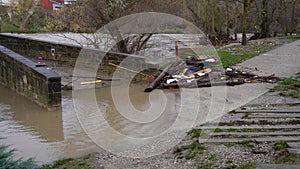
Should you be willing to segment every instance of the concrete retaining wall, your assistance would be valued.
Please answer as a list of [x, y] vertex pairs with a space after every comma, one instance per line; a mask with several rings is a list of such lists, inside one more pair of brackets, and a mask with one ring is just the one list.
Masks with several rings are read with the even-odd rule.
[[[66, 44], [62, 42], [58, 43], [48, 41], [44, 41], [26, 37], [21, 37], [16, 34], [0, 34], [0, 44], [26, 57], [30, 57], [36, 59], [39, 54], [41, 54], [48, 60], [53, 60], [59, 62], [63, 62], [70, 65], [74, 66], [78, 56], [82, 50], [82, 48], [78, 46], [74, 45]], [[138, 56], [115, 52], [108, 52], [105, 56], [99, 66], [99, 70], [105, 73], [110, 73], [112, 72], [111, 68], [108, 68], [108, 63], [111, 62], [118, 65], [121, 62], [126, 58], [130, 59], [129, 63], [128, 68], [138, 67], [143, 68], [148, 68], [159, 67], [156, 65], [146, 63], [146, 58]], [[91, 49], [91, 51], [103, 52], [99, 50]], [[55, 50], [54, 55], [50, 52]], [[122, 65], [125, 66], [127, 65]]]
[[35, 63], [28, 59], [10, 50], [3, 46], [0, 46], [0, 83], [15, 91], [20, 94], [33, 101], [50, 110], [55, 110], [61, 108], [61, 77], [56, 73], [50, 70], [45, 67], [37, 67]]

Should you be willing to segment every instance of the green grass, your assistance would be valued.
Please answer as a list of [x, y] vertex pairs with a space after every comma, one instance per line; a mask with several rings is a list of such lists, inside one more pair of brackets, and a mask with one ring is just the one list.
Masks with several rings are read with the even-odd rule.
[[287, 151], [288, 145], [286, 141], [282, 141], [275, 143], [275, 144], [273, 148], [275, 152], [275, 163], [278, 164], [289, 163], [293, 162], [296, 157], [297, 159], [297, 156], [289, 154], [288, 149]]
[[300, 39], [300, 35], [297, 35], [293, 36], [287, 36], [279, 37], [279, 39], [285, 39], [298, 40]]
[[186, 133], [194, 138], [197, 137], [199, 137], [201, 135], [202, 131], [202, 129], [194, 129], [196, 128], [192, 129], [191, 130]]
[[292, 164], [296, 162], [300, 157], [299, 155], [291, 154], [289, 153], [287, 149], [289, 148], [288, 143], [287, 145], [287, 141], [282, 141], [275, 143], [275, 144], [273, 148], [275, 152], [275, 163], [278, 164], [284, 164], [282, 163]]
[[[0, 32], [7, 33], [13, 32], [15, 33], [19, 33], [20, 31], [19, 27], [20, 26], [11, 24], [9, 23], [4, 23], [6, 22], [2, 23]], [[28, 28], [30, 29], [26, 29], [25, 32], [28, 33], [36, 33], [45, 32], [47, 31], [43, 28], [38, 29], [32, 28]]]
[[[198, 154], [199, 155], [203, 154], [203, 151], [207, 148], [204, 145], [199, 143], [198, 140], [197, 140], [192, 143], [187, 145], [184, 145], [176, 149], [174, 153], [178, 154], [180, 158], [184, 158], [188, 160], [191, 159], [195, 158]], [[186, 155], [183, 155], [182, 153], [183, 151], [187, 151]]]
[[279, 151], [284, 150], [288, 148], [287, 142], [285, 141], [281, 141], [276, 143], [275, 144], [273, 148], [275, 151]]
[[9, 146], [1, 145], [0, 148], [0, 168], [7, 169], [19, 169], [17, 168], [24, 169], [34, 169], [38, 167], [33, 160], [33, 159], [24, 160], [22, 159], [14, 160], [14, 155], [16, 150], [8, 150]]
[[210, 155], [209, 160], [214, 161], [217, 159], [217, 154], [211, 154], [211, 157]]
[[2, 23], [1, 28], [1, 32], [19, 32], [19, 27], [13, 25], [8, 23]]
[[70, 169], [68, 168], [77, 169], [91, 169], [91, 166], [89, 164], [88, 157], [84, 157], [86, 158], [74, 159], [69, 158], [67, 159], [59, 160], [55, 162], [52, 164], [48, 164], [41, 167], [41, 169]]
[[265, 53], [275, 48], [273, 47], [275, 46], [265, 45], [250, 45], [246, 46], [234, 46], [224, 49], [218, 49], [217, 52], [220, 58], [222, 64], [224, 68], [230, 67], [231, 66], [237, 64], [254, 57], [262, 53]]
[[289, 78], [284, 81], [280, 83], [279, 83], [272, 89], [269, 91], [273, 92], [277, 91], [280, 92], [280, 95], [288, 97], [296, 98], [300, 98], [300, 80], [295, 79], [291, 78]]

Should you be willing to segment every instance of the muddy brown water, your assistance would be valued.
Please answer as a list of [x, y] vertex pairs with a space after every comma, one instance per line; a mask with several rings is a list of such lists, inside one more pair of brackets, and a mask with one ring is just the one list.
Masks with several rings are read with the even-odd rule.
[[[97, 151], [104, 151], [94, 143], [85, 133], [81, 127], [74, 110], [71, 91], [63, 92], [62, 101], [62, 110], [59, 111], [49, 112], [23, 97], [0, 85], [0, 138], [1, 144], [10, 145], [11, 150], [13, 148], [17, 150], [16, 154], [16, 158], [21, 157], [26, 158], [33, 158], [40, 163], [48, 163], [62, 158], [79, 157]], [[104, 110], [105, 117], [114, 128], [122, 133], [143, 137], [145, 135], [151, 135], [153, 131], [153, 126], [149, 125], [133, 125], [119, 114], [113, 104], [109, 87], [104, 87], [95, 91], [97, 100], [100, 109]], [[133, 84], [130, 89], [130, 98], [134, 106], [139, 110], [145, 110], [149, 108], [149, 94], [142, 92], [146, 84]], [[170, 105], [177, 105], [173, 103], [180, 102], [179, 91], [173, 91], [169, 93]], [[168, 106], [166, 116], [162, 119], [166, 119], [171, 120], [176, 118], [175, 110], [177, 106]], [[153, 124], [157, 128], [166, 128], [164, 120]], [[161, 100], [156, 98], [158, 102]]]

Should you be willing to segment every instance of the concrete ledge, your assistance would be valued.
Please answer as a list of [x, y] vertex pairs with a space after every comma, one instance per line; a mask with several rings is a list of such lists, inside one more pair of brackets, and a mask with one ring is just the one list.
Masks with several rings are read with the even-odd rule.
[[44, 67], [37, 67], [35, 63], [28, 59], [10, 50], [3, 46], [0, 46], [0, 83], [5, 86], [9, 88], [42, 106], [51, 111], [61, 108], [61, 77], [55, 72]]
[[[78, 57], [82, 51], [86, 51], [82, 54], [87, 55], [91, 52], [92, 53], [104, 53], [105, 55], [99, 67], [100, 70], [104, 72], [107, 71], [107, 67], [109, 62], [113, 62], [113, 63], [117, 64], [121, 63], [125, 58], [129, 59], [130, 65], [124, 65], [130, 67], [131, 65], [135, 67], [150, 68], [158, 68], [158, 65], [145, 62], [147, 58], [136, 55], [116, 52], [110, 52], [112, 51], [106, 52], [98, 49], [92, 48], [84, 48], [78, 45], [73, 45], [62, 42], [59, 43], [55, 42], [37, 39], [32, 38], [28, 37], [22, 37], [17, 34], [6, 34], [0, 33], [0, 44], [26, 57], [30, 58], [34, 58], [36, 59], [41, 53], [46, 60], [53, 60], [59, 62], [63, 62], [68, 64], [74, 66]], [[53, 49], [56, 53], [50, 53]]]

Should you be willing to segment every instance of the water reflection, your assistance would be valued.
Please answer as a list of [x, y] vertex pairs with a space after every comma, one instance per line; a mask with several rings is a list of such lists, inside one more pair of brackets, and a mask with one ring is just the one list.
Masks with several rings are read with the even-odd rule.
[[[77, 157], [85, 155], [92, 152], [103, 150], [96, 146], [83, 130], [76, 116], [72, 98], [72, 92], [63, 92], [62, 107], [62, 111], [48, 112], [41, 108], [32, 102], [4, 87], [0, 85], [0, 117], [5, 120], [0, 122], [0, 135], [6, 139], [0, 140], [5, 144], [9, 145], [18, 150], [18, 157], [23, 157], [28, 158], [33, 157], [38, 161], [44, 163], [51, 162], [62, 158]], [[182, 107], [180, 106], [182, 99], [179, 91], [165, 92], [167, 99], [166, 108], [159, 118], [148, 124], [135, 123], [123, 117], [117, 110], [113, 103], [110, 87], [104, 87], [96, 90], [94, 94], [89, 90], [82, 90], [81, 92], [87, 103], [83, 108], [86, 112], [91, 111], [88, 103], [89, 99], [92, 95], [96, 96], [98, 108], [110, 126], [125, 135], [137, 138], [146, 137], [150, 137], [153, 135], [157, 135], [166, 130], [173, 124], [177, 117], [179, 112]], [[146, 110], [150, 108], [149, 93], [144, 93], [143, 90], [146, 84], [135, 84], [130, 87], [130, 99], [135, 108], [141, 111]], [[100, 128], [94, 127], [100, 122], [95, 119], [95, 122], [88, 123], [88, 126], [96, 130], [95, 133], [101, 130], [105, 132], [100, 139], [104, 142], [109, 142], [117, 149], [125, 148], [132, 145], [128, 139], [124, 136], [113, 138], [105, 136], [111, 136], [111, 132], [104, 127]], [[152, 92], [153, 104], [160, 105], [163, 101], [159, 94]], [[192, 123], [194, 119], [187, 119], [183, 117], [178, 117], [187, 123]], [[189, 98], [192, 94], [184, 96], [184, 98]], [[186, 108], [187, 114], [190, 109]], [[120, 95], [121, 99], [125, 95]], [[100, 114], [92, 116], [96, 117]]]
[[4, 87], [0, 85], [0, 116], [2, 120], [0, 122], [0, 133], [2, 138], [1, 143], [8, 145], [13, 145], [10, 147], [18, 150], [16, 158], [21, 157], [29, 158], [32, 157], [39, 162], [51, 162], [58, 159], [68, 157], [77, 157], [90, 152], [97, 150], [95, 145], [88, 138], [83, 131], [80, 126], [75, 115], [70, 94], [64, 92], [63, 101], [63, 108], [59, 111], [49, 112], [32, 102]]

